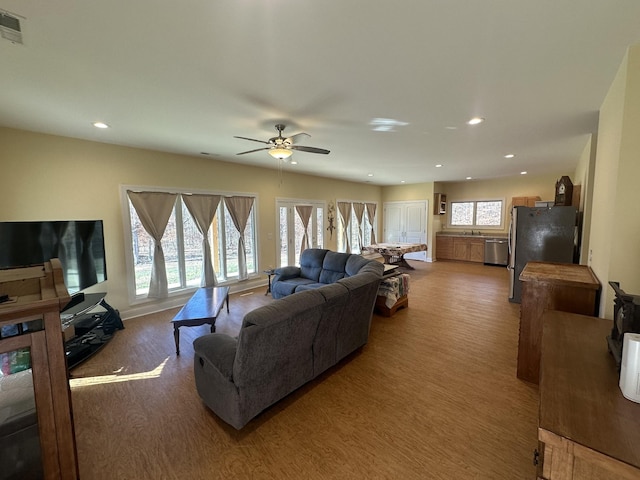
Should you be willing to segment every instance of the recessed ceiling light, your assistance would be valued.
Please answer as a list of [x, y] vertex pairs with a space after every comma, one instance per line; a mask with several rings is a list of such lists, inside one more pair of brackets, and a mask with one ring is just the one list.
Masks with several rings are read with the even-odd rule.
[[298, 163], [297, 160], [293, 160], [293, 158], [290, 162], [290, 164], [295, 165], [299, 164]]
[[372, 177], [375, 175], [372, 173], [368, 173], [367, 175], [368, 177]]
[[509, 158], [514, 158], [515, 156], [515, 154], [508, 154], [504, 155], [504, 158], [511, 159]]
[[94, 127], [102, 129], [106, 129], [109, 128], [109, 125], [103, 122], [94, 122], [93, 125]]
[[403, 184], [406, 182], [403, 180], [399, 183]]
[[473, 178], [469, 176], [465, 178], [467, 179], [465, 180], [470, 180]]
[[442, 166], [442, 164], [436, 164], [435, 167], [437, 168], [441, 168]]
[[523, 171], [519, 173], [522, 175], [526, 175], [527, 173], [527, 171]]
[[482, 123], [484, 120], [484, 118], [478, 117], [472, 117], [467, 123], [470, 125], [476, 125]]

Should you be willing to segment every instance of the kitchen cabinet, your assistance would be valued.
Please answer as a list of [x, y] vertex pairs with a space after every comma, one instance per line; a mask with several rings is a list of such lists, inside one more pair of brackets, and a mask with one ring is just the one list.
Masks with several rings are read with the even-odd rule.
[[454, 260], [454, 237], [448, 236], [436, 235], [436, 260]]
[[485, 239], [480, 237], [476, 237], [461, 235], [436, 235], [436, 260], [454, 260], [480, 263], [484, 263], [484, 251]]
[[542, 358], [538, 438], [537, 477], [542, 480], [637, 480], [640, 475], [640, 405], [624, 398], [618, 386], [619, 376], [613, 356], [608, 353], [605, 338], [611, 328], [611, 321], [598, 318], [557, 311], [547, 311], [543, 317]]
[[446, 214], [446, 194], [438, 193], [434, 193], [434, 215], [442, 215]]
[[530, 196], [528, 197], [525, 196], [521, 197], [512, 197], [512, 207], [519, 206], [535, 207], [535, 202], [540, 200], [542, 199], [538, 196]]
[[454, 254], [453, 256], [455, 260], [483, 263], [484, 259], [484, 238], [462, 237], [454, 237]]

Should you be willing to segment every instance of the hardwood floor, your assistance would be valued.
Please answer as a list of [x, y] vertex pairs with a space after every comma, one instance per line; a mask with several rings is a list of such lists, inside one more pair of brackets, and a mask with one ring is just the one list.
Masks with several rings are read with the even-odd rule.
[[[262, 413], [239, 432], [222, 422], [200, 401], [193, 379], [193, 339], [208, 332], [208, 326], [181, 329], [181, 355], [177, 358], [170, 320], [178, 309], [125, 321], [125, 327], [102, 351], [72, 371], [72, 396], [81, 479], [97, 479], [535, 479], [532, 457], [537, 444], [538, 388], [516, 379], [519, 306], [508, 302], [508, 276], [505, 268], [447, 262], [427, 263], [412, 261], [409, 306], [390, 318], [374, 315], [369, 344], [338, 365]], [[246, 294], [232, 294], [229, 314], [222, 313], [217, 324], [217, 332], [236, 334], [245, 312], [272, 300], [262, 288]]]

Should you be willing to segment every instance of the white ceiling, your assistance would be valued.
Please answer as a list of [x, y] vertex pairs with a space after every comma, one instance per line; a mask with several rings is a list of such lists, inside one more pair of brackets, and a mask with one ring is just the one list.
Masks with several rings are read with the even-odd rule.
[[[590, 134], [597, 128], [597, 112], [629, 45], [640, 42], [640, 1], [636, 0], [353, 0], [56, 0], [0, 0], [0, 9], [22, 17], [23, 46], [0, 38], [0, 125], [46, 133], [197, 156], [209, 151], [212, 158], [276, 168], [278, 163], [265, 152], [236, 156], [240, 152], [260, 147], [259, 143], [233, 138], [237, 135], [265, 140], [276, 135], [274, 125], [280, 121], [288, 126], [284, 134], [310, 133], [300, 144], [332, 150], [329, 155], [294, 153], [298, 165], [285, 166], [294, 171], [384, 185], [483, 178], [573, 170]], [[408, 123], [389, 132], [375, 132], [370, 122], [379, 117]], [[474, 115], [487, 119], [476, 127], [465, 124]], [[91, 124], [100, 119], [112, 127], [100, 131]]]

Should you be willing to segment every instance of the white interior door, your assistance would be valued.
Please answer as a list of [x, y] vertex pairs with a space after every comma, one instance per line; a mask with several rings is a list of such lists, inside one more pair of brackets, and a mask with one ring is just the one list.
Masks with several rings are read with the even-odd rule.
[[[384, 204], [384, 243], [391, 243], [398, 242], [405, 243], [426, 243], [427, 233], [426, 228], [427, 222], [428, 200], [420, 200], [422, 201], [400, 202], [389, 202]], [[426, 261], [426, 251], [406, 254], [404, 258]]]
[[386, 243], [403, 242], [403, 224], [404, 226], [403, 218], [404, 210], [402, 205], [394, 203], [395, 204], [389, 204], [385, 203], [383, 208], [384, 212], [384, 242]]

